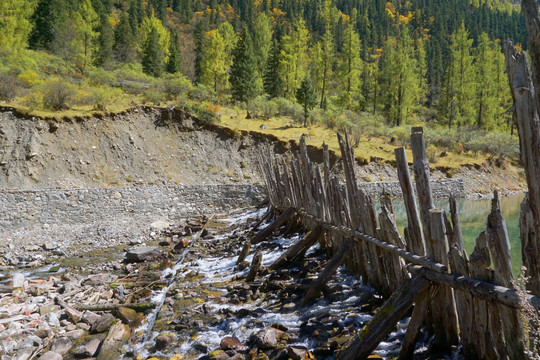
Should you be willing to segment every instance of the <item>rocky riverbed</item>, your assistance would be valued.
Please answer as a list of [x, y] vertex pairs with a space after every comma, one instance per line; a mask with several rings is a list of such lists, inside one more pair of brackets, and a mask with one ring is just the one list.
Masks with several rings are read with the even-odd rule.
[[[358, 332], [382, 303], [382, 298], [342, 267], [329, 285], [323, 296], [307, 306], [299, 305], [310, 283], [327, 261], [326, 255], [317, 245], [308, 251], [302, 261], [274, 271], [268, 268], [286, 249], [304, 235], [291, 228], [285, 236], [276, 236], [252, 247], [243, 261], [237, 261], [246, 241], [266, 225], [256, 223], [265, 213], [265, 208], [223, 218], [207, 219], [203, 217], [184, 220], [174, 224], [156, 222], [146, 231], [141, 231], [138, 242], [113, 244], [105, 249], [77, 253], [72, 250], [61, 250], [53, 243], [44, 243], [32, 250], [28, 249], [26, 257], [3, 258], [0, 270], [0, 359], [77, 359], [86, 358], [111, 359], [331, 359], [346, 340]], [[373, 358], [389, 358], [397, 356], [407, 323], [403, 321], [373, 354]], [[262, 264], [253, 281], [246, 281], [252, 260], [262, 255]], [[421, 357], [425, 349], [420, 347], [416, 352]]]

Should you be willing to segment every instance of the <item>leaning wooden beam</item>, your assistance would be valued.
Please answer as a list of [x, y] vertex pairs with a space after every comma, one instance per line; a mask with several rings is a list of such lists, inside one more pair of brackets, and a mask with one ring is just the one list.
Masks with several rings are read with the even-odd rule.
[[415, 199], [415, 194], [411, 179], [406, 155], [405, 148], [403, 147], [395, 149], [395, 153], [398, 176], [403, 195], [404, 202], [406, 209], [408, 222], [407, 229], [410, 239], [407, 243], [407, 250], [413, 253], [421, 256], [425, 255], [425, 249], [417, 206]]
[[296, 243], [290, 247], [270, 266], [270, 269], [275, 270], [287, 265], [297, 258], [302, 255], [313, 245], [314, 245], [322, 234], [322, 228], [318, 227], [310, 232], [301, 239]]
[[366, 359], [379, 344], [383, 340], [395, 329], [396, 323], [404, 317], [412, 305], [417, 295], [423, 292], [431, 283], [421, 274], [417, 274], [408, 282], [403, 285], [397, 290], [391, 296], [378, 311], [376, 315], [365, 325], [358, 335], [351, 339], [337, 355], [335, 360], [353, 360]]
[[262, 241], [268, 237], [271, 233], [288, 220], [294, 215], [295, 211], [293, 208], [288, 208], [271, 224], [261, 231], [252, 239], [251, 243], [256, 244]]
[[423, 257], [417, 255], [402, 249], [392, 244], [380, 240], [370, 235], [341, 226], [337, 226], [323, 221], [307, 213], [302, 209], [295, 210], [302, 216], [310, 218], [320, 224], [323, 228], [333, 232], [339, 233], [345, 236], [356, 238], [373, 244], [390, 252], [394, 253], [413, 264], [420, 265], [438, 272], [447, 272], [447, 267], [444, 265]]
[[127, 303], [125, 304], [96, 304], [88, 305], [80, 304], [75, 306], [75, 309], [82, 311], [88, 310], [89, 311], [111, 311], [120, 309], [122, 307], [130, 308], [138, 312], [142, 312], [146, 310], [156, 308], [157, 304], [155, 303]]
[[[450, 274], [438, 272], [418, 266], [408, 267], [411, 272], [415, 273], [421, 270], [425, 277], [431, 281], [436, 283], [448, 285], [455, 289], [462, 290], [467, 292], [480, 299], [493, 302], [497, 302], [512, 308], [521, 309], [520, 297], [515, 289], [511, 289], [484, 281], [468, 278], [454, 273]], [[540, 311], [540, 297], [527, 295], [525, 300], [534, 308]]]
[[407, 328], [399, 356], [399, 360], [405, 360], [412, 359], [420, 333], [420, 331], [424, 323], [431, 298], [431, 293], [434, 287], [430, 286], [421, 293], [418, 296], [415, 302], [414, 308]]
[[302, 300], [299, 306], [303, 306], [307, 304], [318, 296], [319, 296], [326, 284], [330, 279], [336, 272], [338, 268], [342, 265], [350, 250], [353, 244], [353, 241], [346, 241], [336, 253], [333, 257], [326, 265], [310, 288], [309, 290]]

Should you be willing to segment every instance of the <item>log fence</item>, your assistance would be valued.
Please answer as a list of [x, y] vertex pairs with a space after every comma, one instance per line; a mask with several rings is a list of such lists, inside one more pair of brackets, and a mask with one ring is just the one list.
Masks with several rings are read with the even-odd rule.
[[309, 247], [318, 242], [331, 258], [310, 286], [301, 302], [302, 306], [316, 299], [342, 263], [351, 271], [359, 274], [364, 282], [376, 289], [388, 299], [371, 321], [345, 344], [337, 354], [336, 359], [365, 359], [415, 304], [400, 355], [403, 360], [412, 357], [420, 330], [424, 325], [433, 338], [433, 349], [450, 352], [453, 346], [461, 345], [465, 356], [483, 359], [528, 359], [528, 336], [521, 311], [525, 302], [536, 310], [540, 309], [540, 298], [524, 294], [515, 287], [510, 260], [510, 246], [505, 222], [501, 214], [497, 191], [494, 195], [486, 229], [477, 238], [475, 248], [469, 259], [464, 249], [460, 222], [455, 199], [450, 197], [450, 217], [442, 210], [434, 208], [430, 185], [430, 173], [422, 128], [414, 127], [411, 134], [412, 164], [416, 187], [412, 183], [405, 148], [395, 150], [398, 175], [407, 212], [407, 224], [402, 237], [396, 225], [391, 199], [383, 194], [380, 200], [380, 210], [377, 214], [373, 200], [363, 192], [356, 181], [354, 153], [347, 136], [337, 135], [340, 148], [343, 174], [337, 174], [330, 165], [327, 145], [323, 145], [323, 161], [321, 165], [310, 162], [305, 141], [301, 139], [298, 152], [287, 161], [282, 157], [276, 157], [269, 148], [260, 158], [259, 166], [267, 187], [271, 206], [281, 213], [273, 223], [254, 237], [252, 244], [262, 241], [281, 225], [295, 218], [299, 219], [308, 234], [283, 254], [270, 268], [277, 269], [304, 255]]

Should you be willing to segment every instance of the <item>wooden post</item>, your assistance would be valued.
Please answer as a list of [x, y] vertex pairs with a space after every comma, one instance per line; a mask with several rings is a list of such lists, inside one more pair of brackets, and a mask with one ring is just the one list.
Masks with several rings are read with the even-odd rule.
[[262, 254], [260, 253], [256, 253], [253, 258], [252, 261], [250, 269], [248, 274], [246, 277], [246, 282], [250, 282], [254, 281], [257, 274], [260, 268], [262, 261]]
[[[441, 348], [447, 350], [453, 345], [457, 345], [459, 341], [458, 332], [457, 316], [453, 291], [449, 286], [441, 286], [438, 291], [431, 304], [432, 315], [432, 319], [436, 345]], [[430, 246], [427, 248], [434, 252], [426, 254], [432, 259], [444, 265], [448, 266], [448, 255], [449, 247], [446, 235], [444, 210], [436, 209], [429, 210], [430, 220]]]
[[523, 52], [518, 52], [511, 41], [506, 41], [504, 48], [506, 59], [508, 76], [513, 96], [517, 127], [520, 139], [520, 151], [522, 163], [525, 170], [528, 187], [526, 202], [522, 207], [521, 221], [522, 249], [523, 264], [526, 268], [526, 275], [531, 278], [528, 288], [534, 294], [540, 297], [540, 244], [540, 146], [540, 110], [539, 91], [540, 47], [540, 20], [538, 4], [533, 0], [522, 0], [522, 9], [529, 36], [529, 47], [532, 55], [530, 69], [527, 55]]
[[292, 208], [289, 208], [283, 212], [278, 219], [277, 219], [271, 224], [261, 231], [252, 239], [251, 243], [256, 244], [265, 239], [275, 230], [285, 222], [293, 217], [296, 211]]
[[408, 219], [407, 230], [408, 237], [407, 250], [418, 255], [423, 256], [425, 255], [425, 249], [416, 202], [415, 197], [415, 192], [411, 180], [405, 149], [406, 148], [403, 147], [395, 149], [396, 164], [398, 175]]
[[415, 302], [414, 308], [407, 328], [399, 356], [399, 360], [405, 360], [412, 359], [414, 354], [415, 349], [420, 333], [420, 331], [424, 323], [431, 299], [431, 295], [434, 290], [431, 286], [418, 295], [418, 296]]
[[430, 173], [429, 164], [425, 148], [425, 141], [422, 127], [413, 127], [411, 130], [411, 146], [413, 154], [413, 167], [417, 192], [419, 203], [421, 221], [423, 226], [423, 232], [425, 237], [426, 253], [434, 252], [429, 248], [430, 246], [429, 236], [430, 226], [429, 217], [430, 219], [429, 211], [434, 208], [430, 179]]
[[[514, 288], [512, 270], [510, 258], [510, 244], [505, 221], [501, 214], [497, 191], [494, 191], [494, 196], [492, 202], [492, 208], [487, 220], [487, 237], [494, 269], [495, 277], [494, 279], [497, 284], [510, 288]], [[512, 359], [527, 359], [526, 352], [526, 343], [524, 331], [520, 313], [514, 309], [499, 305], [497, 306], [499, 315], [502, 321], [504, 335], [505, 339], [507, 355]]]
[[417, 274], [408, 282], [404, 284], [397, 290], [392, 295], [383, 305], [376, 314], [353, 339], [352, 338], [336, 356], [336, 360], [355, 360], [366, 359], [379, 344], [385, 338], [394, 330], [397, 322], [402, 319], [413, 304], [415, 298], [427, 288], [430, 284], [423, 275]]

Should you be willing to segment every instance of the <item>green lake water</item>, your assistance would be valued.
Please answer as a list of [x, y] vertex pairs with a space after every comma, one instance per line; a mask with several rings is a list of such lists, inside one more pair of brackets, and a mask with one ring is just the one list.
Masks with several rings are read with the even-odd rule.
[[[464, 199], [459, 199], [457, 202], [460, 218], [464, 243], [469, 256], [474, 249], [476, 237], [486, 228], [487, 218], [491, 208], [491, 199], [482, 199], [478, 200]], [[519, 227], [520, 204], [524, 197], [524, 193], [509, 197], [503, 197], [500, 199], [501, 211], [506, 222], [511, 248], [511, 258], [514, 275], [520, 274], [519, 273], [522, 262], [521, 257], [521, 249]], [[402, 200], [394, 200], [393, 204], [396, 221], [402, 234], [407, 221], [406, 211]], [[436, 199], [435, 206], [445, 210], [449, 215], [449, 209], [448, 200]]]

